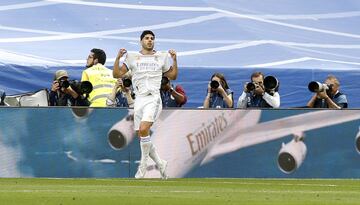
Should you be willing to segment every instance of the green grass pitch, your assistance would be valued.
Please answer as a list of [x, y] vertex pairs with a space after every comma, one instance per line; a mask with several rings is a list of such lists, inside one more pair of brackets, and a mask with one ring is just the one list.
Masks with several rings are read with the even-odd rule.
[[128, 179], [64, 179], [28, 178], [14, 179], [2, 178], [0, 181], [0, 205], [11, 205], [15, 204], [28, 205], [70, 205], [74, 204], [89, 205], [126, 204], [145, 204], [163, 205], [177, 204], [181, 205], [190, 204], [204, 204], [208, 205], [233, 204], [273, 204], [275, 205], [284, 204], [288, 205], [293, 204], [312, 204], [316, 205], [323, 204], [329, 205], [334, 204], [360, 204], [360, 180], [342, 179], [279, 179], [212, 179], [196, 178], [160, 180], [156, 179], [146, 179], [142, 180]]

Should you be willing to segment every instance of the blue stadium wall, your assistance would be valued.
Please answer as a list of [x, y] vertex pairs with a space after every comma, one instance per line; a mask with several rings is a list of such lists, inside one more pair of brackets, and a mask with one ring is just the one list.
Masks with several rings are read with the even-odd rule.
[[[0, 111], [0, 177], [101, 177], [133, 177], [136, 171], [140, 157], [139, 143], [136, 138], [120, 151], [111, 147], [108, 141], [109, 130], [117, 123], [125, 119], [130, 111], [126, 109], [95, 109], [88, 115], [84, 117], [79, 117], [69, 108], [16, 108], [2, 107]], [[282, 142], [290, 142], [293, 137], [289, 135], [270, 141], [239, 149], [218, 156], [206, 163], [197, 163], [200, 161], [194, 158], [192, 167], [175, 177], [240, 177], [289, 178], [360, 178], [360, 156], [355, 149], [355, 137], [359, 132], [360, 118], [355, 119], [312, 130], [306, 131], [305, 143], [307, 147], [307, 155], [302, 165], [294, 173], [286, 174], [279, 170], [277, 163], [277, 158]], [[285, 109], [283, 110], [262, 110], [259, 120], [255, 125], [293, 116], [317, 112], [318, 110]], [[221, 115], [222, 110], [180, 110], [179, 112], [193, 113], [195, 115], [206, 112], [214, 116]], [[177, 133], [170, 130], [164, 130], [168, 135], [163, 138], [167, 144], [177, 140]], [[198, 123], [190, 119], [186, 119], [177, 123], [178, 129], [187, 129], [184, 122]], [[341, 111], [332, 111], [335, 119], [340, 112], [355, 113], [359, 114], [360, 110], [343, 110]], [[167, 117], [158, 128], [161, 130], [170, 128], [166, 125]], [[243, 110], [226, 110], [227, 113], [246, 112]], [[163, 114], [169, 114], [175, 110], [164, 110]], [[236, 126], [229, 127], [229, 129], [241, 129]], [[177, 163], [176, 159], [169, 163]], [[226, 125], [234, 122], [227, 121]], [[200, 154], [197, 158], [205, 157]], [[180, 159], [181, 155], [175, 156]], [[154, 133], [160, 131], [155, 129]]]

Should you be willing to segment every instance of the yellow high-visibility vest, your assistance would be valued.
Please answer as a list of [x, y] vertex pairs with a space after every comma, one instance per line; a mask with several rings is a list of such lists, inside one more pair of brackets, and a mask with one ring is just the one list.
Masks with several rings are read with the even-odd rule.
[[113, 71], [107, 68], [103, 65], [99, 63], [89, 68], [88, 68], [82, 72], [82, 76], [81, 81], [88, 81], [92, 83], [93, 89], [91, 93], [89, 95], [89, 101], [91, 102], [90, 107], [106, 107], [106, 101], [112, 92], [112, 90], [115, 84], [116, 80], [113, 76]]

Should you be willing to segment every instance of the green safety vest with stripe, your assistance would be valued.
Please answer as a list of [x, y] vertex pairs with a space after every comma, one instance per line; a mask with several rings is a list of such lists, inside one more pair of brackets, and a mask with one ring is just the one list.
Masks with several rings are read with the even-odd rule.
[[106, 107], [106, 102], [107, 98], [111, 95], [113, 87], [114, 87], [116, 80], [113, 76], [113, 71], [107, 68], [103, 65], [99, 63], [83, 71], [81, 81], [90, 81], [93, 87], [92, 91], [89, 95], [89, 100], [91, 103], [90, 107]]

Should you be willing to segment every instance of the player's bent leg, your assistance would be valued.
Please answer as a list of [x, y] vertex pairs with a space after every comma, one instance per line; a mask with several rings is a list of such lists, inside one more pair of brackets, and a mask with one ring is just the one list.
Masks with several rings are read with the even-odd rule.
[[149, 153], [150, 158], [155, 162], [160, 172], [162, 180], [163, 179], [167, 179], [168, 177], [167, 173], [166, 172], [167, 165], [167, 161], [161, 159], [158, 154], [154, 145], [152, 145], [152, 146]]

